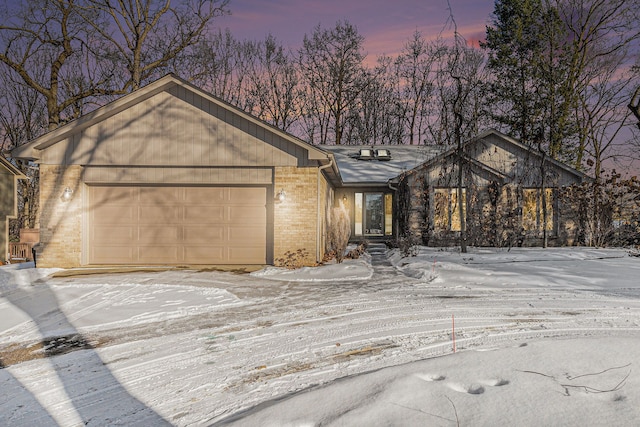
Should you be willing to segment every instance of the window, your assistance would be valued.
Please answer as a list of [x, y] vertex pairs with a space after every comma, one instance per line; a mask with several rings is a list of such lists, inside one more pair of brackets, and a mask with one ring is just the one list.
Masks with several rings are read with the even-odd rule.
[[354, 210], [354, 234], [357, 236], [375, 236], [392, 235], [393, 231], [393, 217], [392, 213], [393, 207], [392, 203], [393, 199], [392, 194], [382, 193], [355, 193], [354, 198], [355, 203]]
[[[434, 191], [434, 227], [436, 231], [461, 231], [461, 221], [458, 200], [458, 188], [441, 188]], [[466, 189], [462, 188], [462, 202], [463, 218], [466, 217]]]
[[393, 198], [392, 194], [388, 193], [385, 196], [385, 230], [384, 235], [393, 235], [393, 219], [392, 215], [393, 209]]
[[355, 235], [359, 236], [363, 236], [363, 214], [362, 216], [363, 210], [363, 193], [355, 193], [355, 207], [354, 211], [355, 221]]
[[[543, 191], [538, 187], [533, 189], [523, 189], [523, 195], [522, 218], [522, 226], [525, 231], [542, 231], [544, 226], [543, 203]], [[549, 232], [554, 229], [553, 222], [553, 188], [546, 188], [544, 192], [546, 199], [547, 221], [546, 228]]]
[[361, 160], [371, 160], [373, 157], [373, 153], [371, 149], [360, 149], [358, 157]]
[[391, 160], [391, 155], [388, 149], [377, 149], [376, 152], [376, 159], [381, 160]]

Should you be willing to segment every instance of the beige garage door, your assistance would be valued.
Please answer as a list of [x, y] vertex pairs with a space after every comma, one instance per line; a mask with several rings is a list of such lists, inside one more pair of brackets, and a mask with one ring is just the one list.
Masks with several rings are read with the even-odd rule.
[[266, 260], [266, 188], [206, 187], [121, 187], [89, 186], [88, 233], [88, 264], [264, 264]]

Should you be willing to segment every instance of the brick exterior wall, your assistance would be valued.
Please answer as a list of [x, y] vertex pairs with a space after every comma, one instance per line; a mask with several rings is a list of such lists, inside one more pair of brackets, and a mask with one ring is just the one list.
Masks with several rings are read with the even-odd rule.
[[[72, 268], [82, 265], [83, 191], [81, 166], [62, 166], [40, 165], [40, 210], [38, 222], [40, 229], [40, 244], [37, 248], [38, 267]], [[276, 195], [282, 188], [286, 194], [285, 201], [274, 201], [274, 264], [279, 265], [288, 253], [296, 253], [301, 250], [302, 255], [297, 255], [297, 262], [301, 265], [313, 265], [317, 263], [318, 233], [318, 168], [278, 167], [275, 170], [274, 191]], [[63, 200], [62, 194], [67, 187], [73, 190], [71, 199], [67, 201]], [[326, 182], [322, 181], [320, 188], [323, 199], [328, 196]], [[320, 259], [324, 253], [324, 248], [320, 248]], [[324, 221], [324, 212], [321, 212], [320, 220]]]
[[[62, 166], [40, 165], [40, 211], [39, 215], [40, 243], [36, 248], [38, 267], [52, 267], [65, 268], [78, 267], [81, 263], [82, 235], [82, 211], [83, 203], [81, 179], [82, 166]], [[73, 191], [71, 198], [67, 201], [62, 199], [62, 194], [67, 187]]]
[[276, 195], [283, 189], [287, 197], [281, 202], [276, 200], [274, 206], [274, 265], [283, 265], [283, 260], [287, 259], [287, 252], [292, 253], [302, 250], [301, 255], [297, 255], [297, 262], [301, 265], [312, 265], [316, 263], [318, 211], [318, 168], [275, 167], [274, 191]]

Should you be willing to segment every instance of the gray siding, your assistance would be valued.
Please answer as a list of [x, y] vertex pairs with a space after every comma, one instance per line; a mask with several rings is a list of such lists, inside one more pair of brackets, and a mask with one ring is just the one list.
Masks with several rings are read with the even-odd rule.
[[309, 166], [307, 150], [285, 139], [261, 124], [254, 123], [232, 111], [181, 86], [173, 87], [76, 133], [43, 151], [41, 161], [45, 164], [116, 166], [120, 165], [143, 166], [216, 166], [226, 167]]
[[83, 182], [93, 184], [106, 183], [129, 184], [191, 184], [195, 185], [236, 184], [256, 184], [261, 185], [272, 184], [274, 171], [270, 168], [222, 168], [200, 167], [191, 168], [181, 167], [170, 168], [162, 167], [129, 167], [125, 168], [115, 167], [87, 167], [84, 171]]
[[[515, 145], [495, 134], [490, 134], [467, 147], [467, 154], [482, 163], [514, 179], [519, 184], [526, 187], [535, 187], [541, 185], [541, 174], [540, 167], [541, 159], [534, 148], [527, 150]], [[565, 186], [574, 184], [580, 180], [577, 176], [557, 165], [552, 160], [548, 159], [545, 165], [546, 177], [546, 186]]]

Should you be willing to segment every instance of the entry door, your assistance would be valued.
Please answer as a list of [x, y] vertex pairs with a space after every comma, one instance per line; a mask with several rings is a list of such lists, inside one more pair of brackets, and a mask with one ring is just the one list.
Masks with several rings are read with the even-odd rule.
[[354, 223], [353, 232], [355, 236], [390, 236], [393, 232], [393, 197], [391, 193], [378, 193], [374, 192], [368, 193], [355, 192], [354, 197]]
[[384, 199], [382, 193], [364, 193], [365, 210], [363, 219], [365, 235], [370, 236], [382, 236], [384, 233]]

